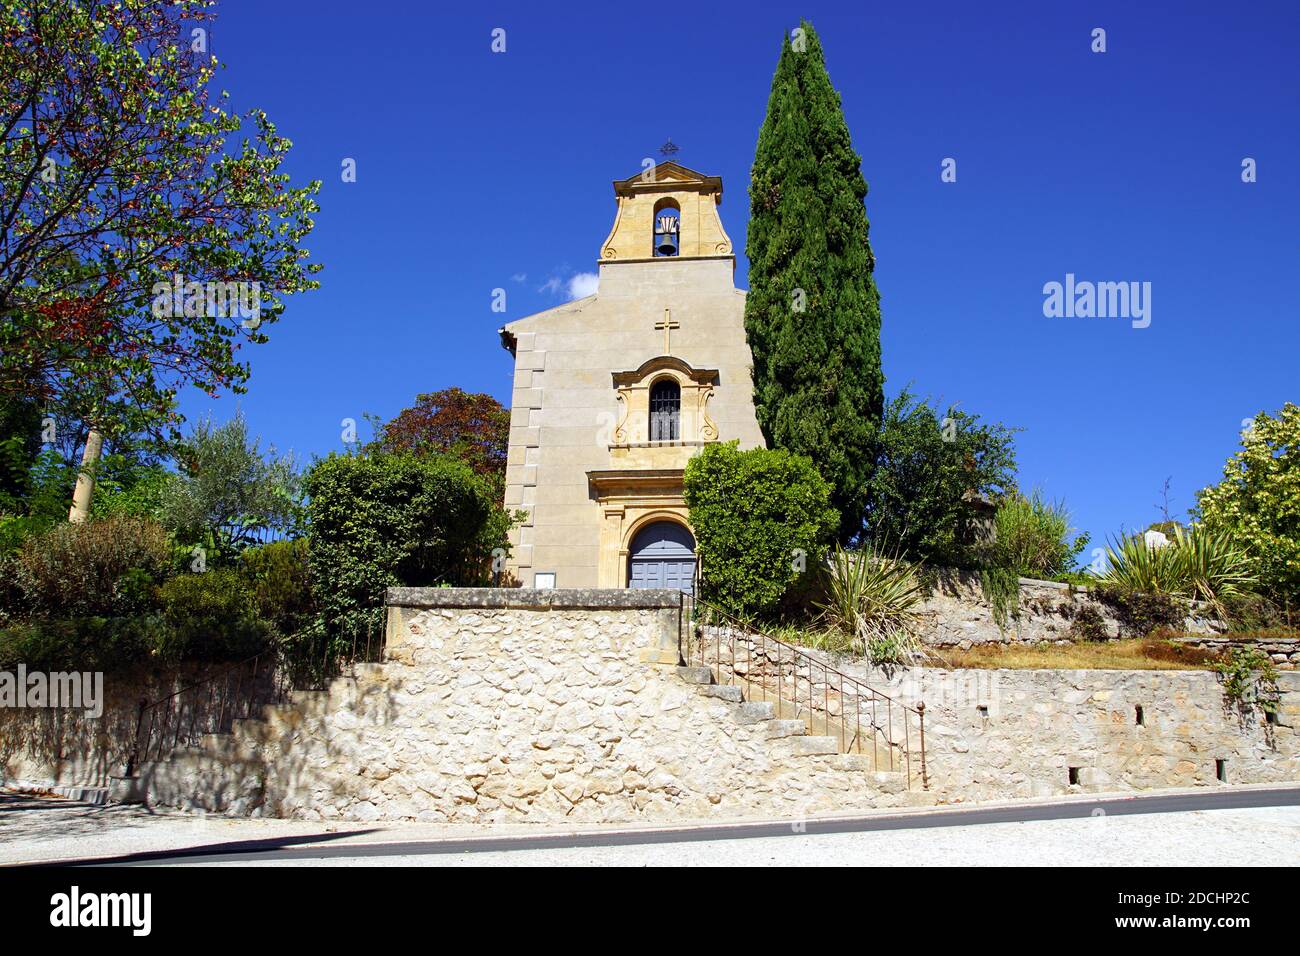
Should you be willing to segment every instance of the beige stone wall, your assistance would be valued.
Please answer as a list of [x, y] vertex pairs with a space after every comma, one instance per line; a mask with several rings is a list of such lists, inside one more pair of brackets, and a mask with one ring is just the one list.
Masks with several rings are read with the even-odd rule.
[[[161, 668], [143, 667], [104, 674], [103, 714], [93, 719], [83, 711], [64, 709], [0, 709], [0, 786], [28, 782], [64, 787], [109, 788], [113, 778], [123, 773], [135, 740], [140, 701], [157, 702], [187, 686], [196, 685], [227, 665], [185, 665]], [[222, 683], [224, 698], [214, 699], [200, 694], [186, 698], [186, 727], [215, 723], [220, 709], [244, 711], [255, 708], [272, 694], [265, 680]]]
[[[1295, 731], [1300, 719], [1300, 678], [1283, 674], [1280, 722], [1273, 726], [1256, 707], [1245, 716], [1226, 700], [1217, 674], [1206, 671], [1003, 670], [949, 671], [929, 669], [908, 675], [898, 686], [905, 698], [925, 699], [932, 785], [948, 799], [971, 800], [1138, 789], [1219, 785], [1217, 761], [1222, 760], [1228, 784], [1300, 780], [1300, 754]], [[1077, 783], [1071, 784], [1070, 768], [1075, 768]]]
[[[1036, 670], [912, 668], [873, 668], [860, 661], [804, 649], [805, 654], [905, 705], [925, 704], [927, 770], [932, 793], [943, 802], [1063, 795], [1073, 793], [1217, 785], [1220, 759], [1229, 784], [1300, 780], [1300, 673], [1282, 673], [1277, 684], [1281, 695], [1275, 723], [1257, 706], [1241, 707], [1226, 697], [1218, 675], [1210, 671]], [[733, 669], [755, 687], [761, 679], [771, 692], [776, 680], [771, 655], [759, 639], [730, 628], [706, 629], [705, 654], [723, 672]], [[852, 684], [807, 663], [800, 665], [799, 693], [814, 719], [834, 725], [840, 714], [870, 713], [871, 701], [855, 702]], [[786, 654], [785, 687], [797, 683]]]
[[[235, 736], [142, 770], [141, 793], [163, 805], [311, 819], [410, 819], [434, 822], [662, 822], [705, 817], [788, 816], [907, 802], [902, 775], [871, 773], [856, 756], [829, 752], [823, 738], [790, 737], [787, 722], [762, 719], [739, 704], [702, 695], [679, 677], [675, 666], [652, 663], [677, 642], [676, 607], [405, 607], [394, 615], [385, 665], [362, 668], [355, 680], [338, 680], [327, 693], [301, 695], [293, 707], [271, 708], [266, 721], [238, 722]], [[640, 591], [668, 604], [676, 595]], [[537, 599], [524, 593], [514, 604]]]
[[[930, 646], [967, 648], [974, 645], [1005, 643], [1041, 644], [1070, 642], [1072, 623], [1082, 609], [1090, 609], [1099, 615], [1109, 638], [1120, 637], [1120, 624], [1111, 606], [1099, 600], [1087, 590], [1056, 582], [1027, 579], [1020, 580], [1018, 616], [1008, 621], [1005, 629], [999, 628], [994, 618], [991, 605], [985, 598], [977, 574], [946, 571], [941, 573], [936, 588], [920, 608], [923, 618], [922, 640]], [[1190, 606], [1182, 628], [1192, 634], [1213, 634], [1219, 624]]]
[[624, 604], [599, 591], [575, 599], [557, 592], [431, 592], [410, 588], [393, 607], [387, 661], [267, 712], [265, 720], [237, 721], [235, 732], [143, 769], [136, 793], [162, 805], [311, 819], [411, 819], [434, 822], [666, 822], [704, 818], [787, 817], [913, 804], [1184, 786], [1220, 786], [1218, 760], [1229, 783], [1300, 780], [1295, 728], [1300, 718], [1300, 675], [1284, 674], [1278, 723], [1228, 707], [1216, 675], [1206, 672], [1058, 671], [920, 671], [888, 675], [845, 660], [837, 665], [903, 701], [925, 700], [929, 792], [910, 790], [902, 773], [877, 773], [869, 755], [837, 753], [835, 736], [803, 736], [805, 720], [817, 735], [822, 700], [841, 708], [834, 689], [812, 693], [813, 710], [787, 720], [769, 704], [736, 702], [689, 683], [663, 656], [677, 641], [676, 609], [668, 592], [623, 592]]

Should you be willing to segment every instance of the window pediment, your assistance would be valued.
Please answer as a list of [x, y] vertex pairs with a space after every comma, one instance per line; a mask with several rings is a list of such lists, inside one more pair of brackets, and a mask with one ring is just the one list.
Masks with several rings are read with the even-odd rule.
[[[620, 415], [612, 436], [611, 448], [667, 445], [692, 446], [719, 440], [718, 429], [707, 413], [707, 405], [719, 380], [718, 369], [696, 369], [680, 358], [668, 354], [649, 359], [637, 369], [611, 373], [620, 406]], [[658, 387], [662, 393], [665, 379], [675, 382], [678, 399], [675, 418], [666, 430], [663, 421], [655, 422], [656, 410], [662, 417], [664, 410], [653, 406], [651, 392]]]
[[665, 355], [655, 357], [648, 360], [635, 370], [612, 373], [614, 387], [619, 388], [640, 385], [648, 385], [650, 378], [660, 372], [674, 372], [688, 381], [697, 385], [716, 385], [718, 381], [718, 369], [695, 369], [679, 357]]

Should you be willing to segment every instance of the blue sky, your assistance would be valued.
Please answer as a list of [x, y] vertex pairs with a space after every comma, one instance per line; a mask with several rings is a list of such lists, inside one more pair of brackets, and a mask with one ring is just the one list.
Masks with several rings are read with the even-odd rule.
[[[818, 30], [870, 188], [867, 203], [883, 313], [882, 347], [889, 394], [903, 386], [1024, 430], [1017, 438], [1022, 484], [1064, 499], [1093, 539], [1156, 520], [1162, 482], [1171, 476], [1173, 511], [1189, 507], [1196, 489], [1217, 480], [1245, 419], [1295, 399], [1300, 357], [1300, 5], [1295, 3], [1111, 2], [711, 4], [680, 9], [630, 4], [384, 4], [367, 10], [299, 0], [223, 2], [210, 39], [235, 109], [262, 107], [296, 145], [287, 166], [297, 180], [323, 179], [317, 228], [305, 243], [324, 268], [319, 291], [292, 298], [268, 345], [254, 348], [247, 396], [186, 396], [185, 414], [230, 417], [238, 402], [263, 440], [307, 458], [341, 447], [340, 421], [370, 412], [389, 418], [423, 392], [454, 385], [509, 401], [510, 358], [497, 344], [500, 324], [565, 301], [575, 276], [592, 272], [615, 207], [610, 181], [635, 173], [669, 136], [681, 147], [678, 162], [724, 179], [723, 222], [739, 245], [746, 235], [748, 174], [782, 35], [806, 15]], [[1082, 280], [1151, 282], [1151, 326], [1140, 330], [1124, 319], [1043, 317], [1043, 286], [1070, 273]], [[507, 313], [491, 312], [492, 289], [507, 289]], [[940, 182], [941, 161], [957, 160], [957, 182]], [[1093, 28], [1106, 29], [1107, 52], [1090, 52]], [[340, 181], [343, 158], [357, 160], [357, 182]], [[1258, 182], [1242, 183], [1243, 158], [1256, 160]], [[493, 29], [506, 30], [506, 53], [490, 52]], [[747, 263], [740, 258], [736, 284], [745, 288]]]

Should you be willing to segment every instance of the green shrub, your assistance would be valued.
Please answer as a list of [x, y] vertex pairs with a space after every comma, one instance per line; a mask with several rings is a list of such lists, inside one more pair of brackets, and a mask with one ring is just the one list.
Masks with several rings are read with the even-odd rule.
[[1225, 600], [1226, 619], [1232, 631], [1294, 630], [1300, 623], [1300, 617], [1295, 609], [1282, 606], [1266, 597], [1254, 594], [1250, 594]]
[[1236, 708], [1242, 721], [1250, 719], [1252, 707], [1257, 705], [1267, 714], [1276, 714], [1280, 706], [1280, 693], [1277, 667], [1267, 653], [1253, 646], [1242, 645], [1233, 647], [1226, 659], [1217, 663], [1214, 668], [1220, 675], [1227, 705]]
[[0, 669], [13, 670], [20, 662], [33, 669], [54, 670], [95, 670], [110, 671], [127, 667], [153, 657], [170, 641], [170, 629], [160, 616], [152, 613], [123, 618], [87, 617], [54, 621], [39, 621], [15, 625], [0, 631]]
[[308, 559], [308, 542], [304, 539], [273, 542], [246, 550], [240, 556], [239, 571], [250, 588], [259, 616], [273, 624], [282, 635], [290, 635], [307, 626], [315, 612]]
[[449, 456], [373, 455], [361, 456], [333, 454], [316, 462], [307, 475], [310, 574], [318, 610], [330, 628], [350, 627], [383, 606], [385, 588], [392, 586], [425, 586], [443, 583], [461, 586], [490, 584], [493, 549], [506, 549], [510, 517], [498, 503], [490, 481], [474, 474], [467, 464]]
[[1019, 576], [1015, 569], [1004, 565], [991, 564], [980, 570], [981, 588], [985, 598], [989, 602], [993, 619], [1001, 631], [1005, 631], [1010, 619], [1019, 619], [1019, 597], [1020, 593]]
[[1145, 593], [1114, 586], [1101, 585], [1094, 590], [1095, 596], [1114, 610], [1118, 619], [1122, 635], [1143, 638], [1160, 629], [1182, 631], [1185, 621], [1184, 607], [1170, 595]]
[[1099, 583], [1107, 588], [1151, 594], [1169, 595], [1186, 593], [1188, 582], [1186, 563], [1178, 548], [1171, 543], [1161, 546], [1149, 545], [1141, 534], [1123, 536], [1106, 545], [1107, 569], [1098, 576]]
[[1015, 475], [1014, 431], [1006, 426], [981, 422], [979, 417], [953, 408], [945, 414], [905, 390], [887, 404], [877, 440], [875, 460], [864, 488], [865, 509], [862, 522], [870, 539], [886, 542], [906, 558], [941, 567], [973, 567], [981, 565], [981, 519], [976, 504], [978, 498], [999, 499], [1012, 487]]
[[155, 521], [121, 515], [82, 524], [65, 523], [25, 542], [17, 557], [17, 576], [29, 611], [35, 619], [123, 616], [147, 611], [154, 606], [154, 585], [170, 571], [172, 548], [166, 531]]
[[1212, 531], [1195, 525], [1189, 533], [1175, 527], [1174, 546], [1183, 560], [1188, 596], [1195, 600], [1207, 602], [1221, 618], [1227, 615], [1226, 601], [1243, 599], [1253, 591], [1258, 582], [1246, 552], [1235, 545], [1226, 533]]
[[746, 617], [773, 615], [792, 587], [818, 566], [840, 520], [830, 502], [831, 487], [817, 473], [810, 459], [782, 450], [739, 450], [736, 442], [709, 445], [686, 465], [684, 482], [685, 494], [701, 564], [700, 596], [730, 612]]
[[1098, 578], [1107, 587], [1150, 594], [1171, 595], [1208, 602], [1220, 616], [1227, 614], [1226, 602], [1242, 599], [1254, 590], [1256, 579], [1245, 551], [1235, 545], [1227, 535], [1197, 526], [1186, 532], [1181, 528], [1174, 528], [1174, 540], [1162, 546], [1149, 545], [1142, 535], [1129, 535], [1107, 547], [1108, 567]]
[[994, 521], [996, 532], [993, 546], [995, 563], [1013, 569], [1019, 576], [1045, 578], [1068, 572], [1073, 566], [1078, 555], [1090, 540], [1087, 534], [1078, 535], [1071, 541], [1070, 515], [1062, 502], [1049, 502], [1036, 490], [1031, 496], [1015, 493], [1006, 497], [998, 506]]
[[301, 516], [301, 478], [292, 454], [277, 456], [273, 449], [261, 452], [259, 439], [250, 437], [243, 414], [238, 412], [228, 423], [218, 426], [209, 418], [195, 424], [192, 434], [176, 451], [180, 471], [159, 488], [158, 506], [163, 523], [186, 545], [202, 545], [209, 553], [208, 563], [230, 563], [242, 550], [256, 543], [263, 531], [292, 532], [297, 529]]
[[1097, 608], [1090, 605], [1082, 605], [1074, 613], [1069, 632], [1071, 638], [1076, 641], [1097, 642], [1104, 641], [1109, 638], [1103, 615]]
[[200, 573], [181, 574], [168, 580], [161, 588], [164, 617], [171, 630], [158, 652], [168, 659], [214, 661], [244, 659], [267, 649], [273, 641], [274, 629], [258, 617], [254, 595], [236, 569], [219, 568]]
[[913, 567], [895, 556], [884, 553], [878, 546], [853, 553], [836, 546], [827, 563], [825, 577], [825, 597], [818, 605], [826, 625], [848, 637], [848, 648], [878, 664], [894, 664], [910, 662], [920, 654], [920, 623], [919, 608], [926, 596], [926, 590]]

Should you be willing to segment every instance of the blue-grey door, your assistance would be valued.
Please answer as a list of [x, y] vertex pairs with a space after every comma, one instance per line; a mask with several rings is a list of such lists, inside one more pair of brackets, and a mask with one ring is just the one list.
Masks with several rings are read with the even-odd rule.
[[633, 540], [629, 556], [628, 586], [636, 588], [671, 588], [693, 593], [695, 558], [693, 537], [685, 527], [674, 522], [665, 521], [652, 524], [641, 530]]

